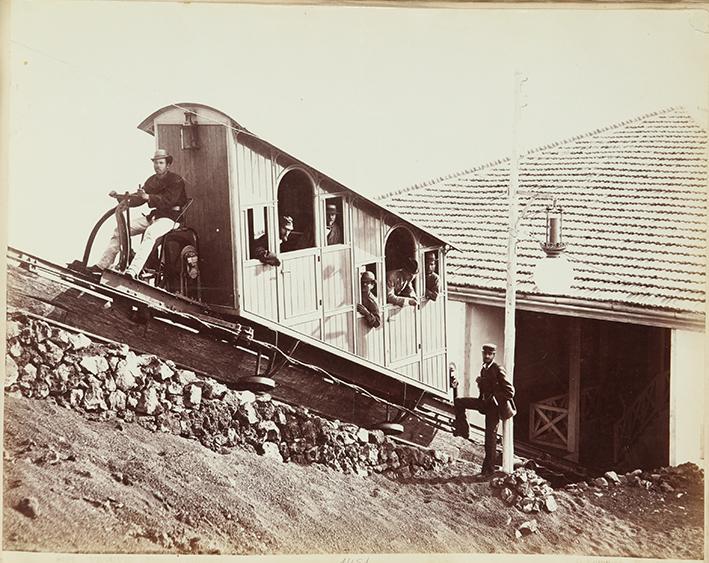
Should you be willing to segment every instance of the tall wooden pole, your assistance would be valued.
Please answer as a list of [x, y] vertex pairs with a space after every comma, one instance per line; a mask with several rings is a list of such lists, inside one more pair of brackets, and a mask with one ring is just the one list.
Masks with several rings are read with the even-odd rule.
[[[510, 172], [510, 179], [508, 191], [508, 237], [507, 276], [505, 309], [504, 342], [505, 369], [511, 383], [514, 379], [514, 365], [516, 330], [515, 321], [517, 277], [517, 245], [518, 201], [519, 161], [518, 132], [521, 113], [521, 93], [522, 85], [525, 80], [519, 72], [515, 72], [514, 79], [514, 106], [512, 135], [513, 139], [513, 149]], [[513, 418], [503, 421], [503, 451], [502, 470], [506, 472], [513, 472], [514, 449]]]

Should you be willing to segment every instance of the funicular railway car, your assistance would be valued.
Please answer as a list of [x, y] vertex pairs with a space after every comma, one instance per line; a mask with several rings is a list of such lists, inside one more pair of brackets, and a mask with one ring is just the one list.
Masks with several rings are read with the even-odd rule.
[[[147, 117], [138, 128], [154, 136], [156, 148], [165, 149], [175, 159], [170, 169], [184, 177], [191, 204], [185, 222], [197, 234], [199, 247], [200, 301], [229, 316], [251, 324], [263, 338], [277, 338], [295, 355], [392, 402], [413, 409], [431, 399], [450, 399], [446, 338], [445, 242], [255, 135], [221, 111], [200, 104], [184, 103], [164, 107]], [[399, 305], [387, 302], [387, 276], [414, 260], [420, 265], [412, 283], [419, 303]], [[372, 321], [362, 308], [361, 278], [375, 279], [371, 292], [380, 312], [380, 322]], [[440, 282], [436, 291], [426, 291], [432, 276]], [[353, 413], [354, 422], [365, 423], [365, 413]], [[303, 381], [303, 393], [310, 392]]]

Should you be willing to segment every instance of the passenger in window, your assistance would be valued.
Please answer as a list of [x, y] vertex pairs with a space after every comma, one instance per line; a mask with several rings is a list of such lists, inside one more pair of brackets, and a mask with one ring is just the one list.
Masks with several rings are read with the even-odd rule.
[[343, 231], [338, 219], [337, 206], [333, 203], [326, 203], [326, 240], [328, 245], [343, 244]]
[[294, 232], [294, 221], [292, 216], [288, 215], [282, 215], [279, 219], [279, 228], [280, 250], [282, 252], [286, 252], [302, 248], [302, 233]]
[[251, 248], [251, 252], [250, 256], [257, 259], [267, 265], [279, 266], [281, 262], [278, 258], [268, 250], [268, 234], [266, 233], [254, 240]]
[[387, 272], [387, 303], [401, 306], [410, 305], [414, 306], [418, 304], [418, 299], [414, 288], [412, 282], [418, 272], [419, 267], [417, 261], [411, 258], [407, 258], [404, 262], [401, 268]]
[[381, 323], [381, 316], [379, 306], [372, 290], [376, 285], [376, 279], [373, 273], [369, 271], [364, 271], [361, 276], [361, 303], [357, 305], [357, 311], [364, 316], [367, 323], [370, 327], [379, 327]]
[[437, 270], [437, 262], [435, 253], [431, 252], [426, 254], [426, 260], [425, 264], [426, 270], [426, 291], [425, 295], [427, 299], [435, 301], [440, 293], [440, 279]]

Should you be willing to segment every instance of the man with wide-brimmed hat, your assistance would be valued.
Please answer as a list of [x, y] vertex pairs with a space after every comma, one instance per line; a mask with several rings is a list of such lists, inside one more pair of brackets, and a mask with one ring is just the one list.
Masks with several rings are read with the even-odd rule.
[[[164, 149], [157, 149], [151, 159], [155, 173], [146, 180], [145, 184], [130, 196], [130, 207], [146, 204], [153, 210], [147, 215], [141, 215], [136, 218], [131, 218], [130, 227], [130, 235], [144, 234], [142, 240], [135, 250], [135, 255], [125, 273], [135, 279], [140, 274], [157, 240], [177, 226], [176, 221], [182, 212], [187, 200], [184, 180], [177, 174], [169, 170], [174, 158]], [[119, 251], [120, 246], [118, 229], [116, 229], [103, 255], [97, 264], [89, 270], [97, 274], [112, 265]], [[117, 198], [123, 197], [112, 190], [108, 195]]]
[[341, 226], [338, 221], [338, 214], [337, 205], [329, 201], [326, 205], [326, 220], [325, 224], [326, 230], [326, 241], [327, 245], [342, 244], [344, 240], [343, 237], [343, 231]]
[[366, 269], [361, 275], [360, 279], [361, 287], [361, 301], [357, 306], [357, 311], [362, 314], [369, 326], [375, 328], [380, 326], [381, 322], [381, 313], [375, 296], [372, 290], [376, 285], [376, 279], [373, 273]]
[[[455, 423], [454, 436], [469, 437], [469, 426], [465, 414], [467, 409], [474, 409], [485, 415], [485, 456], [480, 473], [485, 474], [493, 473], [495, 464], [497, 452], [496, 447], [497, 429], [500, 419], [510, 418], [514, 413], [512, 400], [515, 392], [514, 388], [507, 378], [504, 367], [495, 362], [496, 344], [489, 343], [482, 346], [482, 354], [483, 364], [479, 376], [476, 380], [479, 390], [479, 397], [458, 397], [454, 398], [455, 414]], [[453, 382], [453, 386], [457, 386], [457, 382]]]
[[400, 268], [387, 272], [386, 280], [387, 282], [387, 303], [400, 306], [410, 305], [414, 306], [418, 304], [418, 299], [412, 283], [419, 270], [418, 262], [412, 258], [405, 258]]

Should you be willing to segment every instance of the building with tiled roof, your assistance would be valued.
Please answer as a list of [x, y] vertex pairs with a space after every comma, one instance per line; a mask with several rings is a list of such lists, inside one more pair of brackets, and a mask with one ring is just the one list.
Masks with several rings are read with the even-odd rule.
[[[666, 451], [671, 462], [702, 456], [696, 418], [689, 420], [682, 412], [687, 406], [671, 402], [703, 396], [704, 335], [707, 276], [707, 132], [683, 109], [672, 107], [529, 151], [519, 159], [520, 229], [518, 247], [518, 345], [515, 356], [517, 390], [532, 396], [520, 411], [530, 419], [514, 423], [532, 441], [542, 443], [550, 437], [536, 433], [545, 406], [574, 405], [571, 380], [581, 378], [580, 393], [576, 398], [577, 419], [561, 426], [551, 445], [583, 458], [585, 441], [593, 455], [631, 459], [628, 442], [640, 442], [647, 433], [668, 434]], [[502, 344], [503, 312], [506, 281], [508, 200], [511, 160], [507, 158], [385, 195], [386, 206], [454, 244], [447, 256], [448, 297], [451, 302], [450, 322], [467, 326], [457, 346], [453, 342], [449, 356], [464, 365], [467, 390], [473, 393], [479, 343], [492, 338]], [[545, 256], [539, 244], [545, 240], [546, 209], [555, 199], [563, 209], [563, 239], [576, 276], [568, 292], [546, 295], [535, 286], [533, 268]], [[600, 401], [623, 412], [603, 438], [615, 443], [590, 447], [595, 440], [577, 429], [583, 418], [584, 391], [589, 403]], [[594, 395], [593, 388], [612, 389], [616, 396]], [[683, 377], [671, 377], [662, 388], [664, 372]], [[642, 412], [657, 411], [653, 420]], [[641, 447], [658, 450], [650, 441]], [[623, 432], [635, 424], [634, 432]], [[685, 445], [689, 433], [692, 444]]]
[[[594, 303], [600, 307], [615, 304], [636, 308], [643, 312], [669, 313], [692, 323], [704, 324], [707, 256], [707, 133], [683, 109], [672, 109], [651, 114], [533, 150], [520, 159], [519, 173], [520, 207], [525, 210], [518, 247], [519, 273], [518, 289], [522, 297], [538, 294], [532, 276], [534, 264], [544, 256], [539, 244], [544, 238], [546, 208], [555, 198], [564, 210], [563, 236], [569, 259], [574, 265], [576, 274], [569, 296], [578, 302]], [[450, 290], [504, 290], [506, 278], [507, 230], [507, 186], [510, 174], [510, 159], [503, 159], [387, 196], [387, 206], [443, 236], [458, 248], [448, 255], [448, 281]]]

